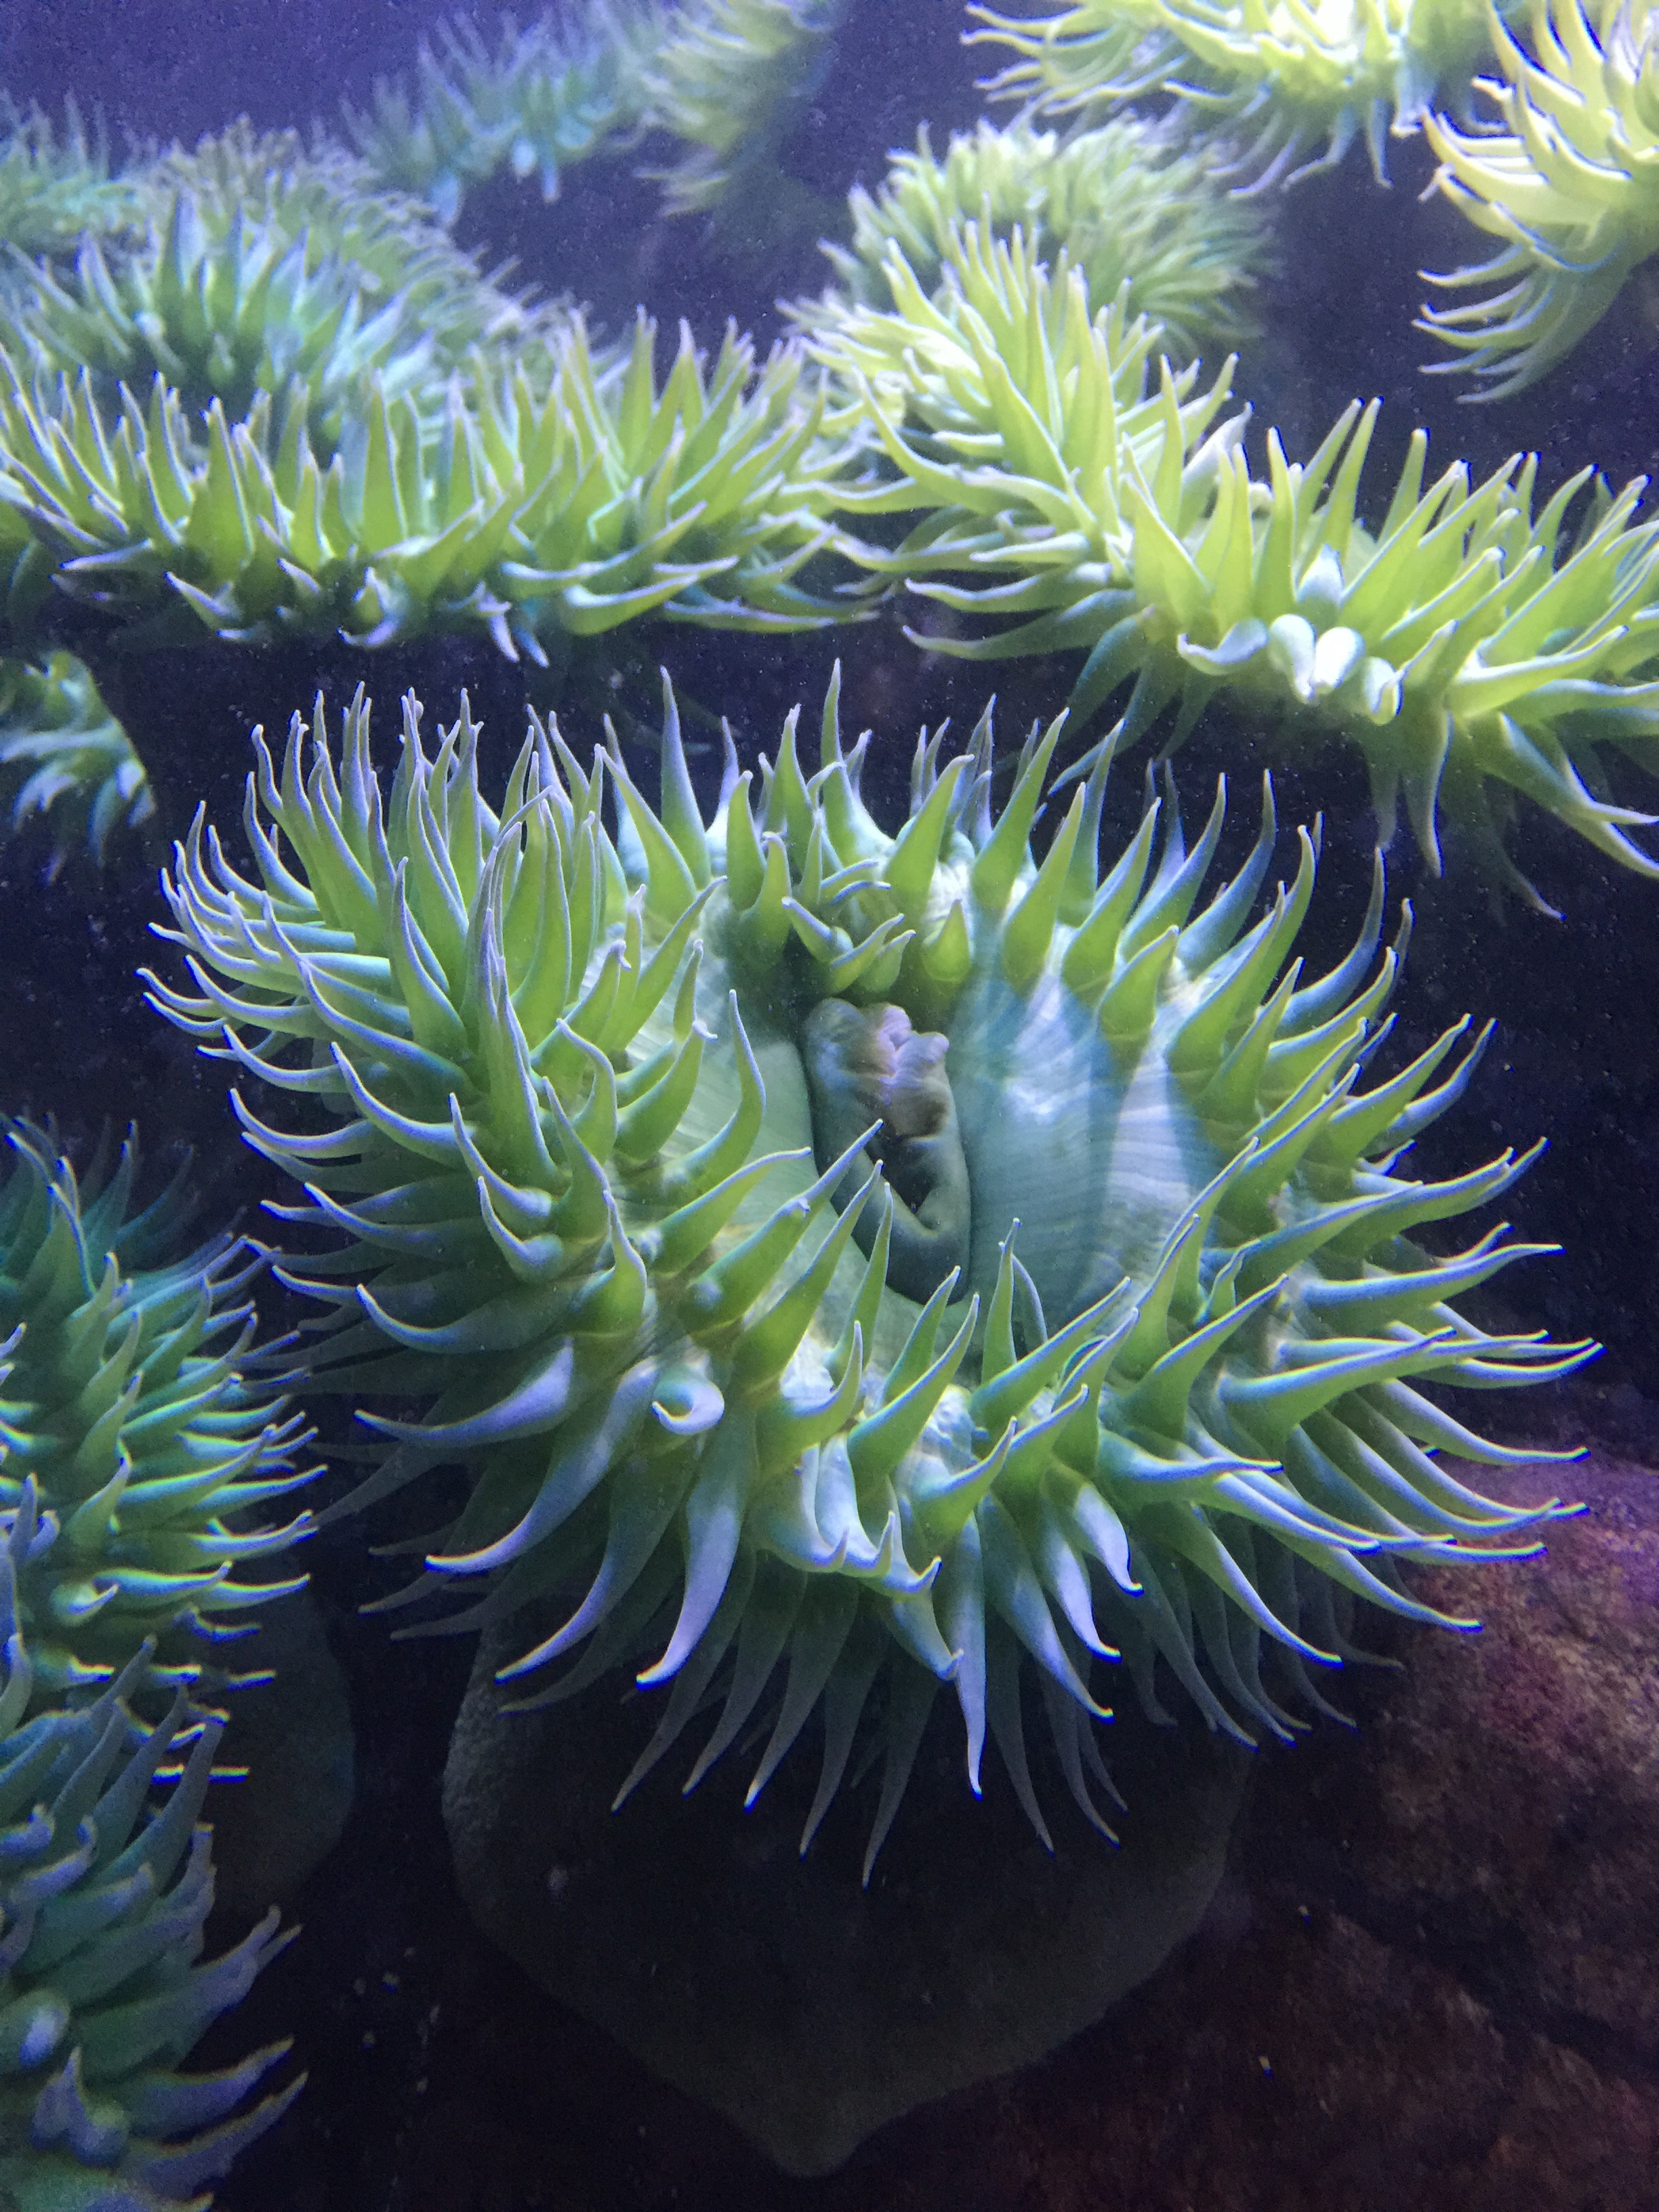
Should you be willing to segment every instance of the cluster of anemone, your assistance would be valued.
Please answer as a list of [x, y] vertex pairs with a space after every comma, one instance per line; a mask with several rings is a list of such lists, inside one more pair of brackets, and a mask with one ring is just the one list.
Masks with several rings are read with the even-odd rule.
[[362, 158], [384, 183], [428, 202], [445, 223], [453, 223], [466, 193], [504, 169], [520, 179], [536, 177], [546, 198], [556, 197], [564, 171], [604, 148], [633, 142], [645, 117], [647, 67], [665, 33], [664, 11], [652, 0], [589, 0], [581, 10], [544, 15], [522, 30], [507, 19], [493, 53], [470, 21], [440, 27], [437, 46], [422, 44], [412, 98], [402, 82], [380, 81], [370, 112], [346, 111], [346, 125]]
[[885, 264], [895, 307], [853, 311], [814, 341], [862, 427], [878, 439], [880, 461], [832, 494], [848, 522], [896, 515], [917, 517], [896, 546], [840, 532], [841, 550], [869, 570], [985, 627], [918, 638], [932, 649], [980, 659], [1082, 651], [1073, 705], [1087, 714], [1127, 691], [1115, 734], [1127, 744], [1160, 725], [1173, 745], [1221, 693], [1269, 709], [1265, 744], [1290, 756], [1334, 737], [1363, 754], [1385, 838], [1403, 799], [1418, 844], [1437, 869], [1442, 808], [1502, 878], [1535, 898], [1506, 852], [1515, 799], [1539, 805], [1622, 864], [1652, 876], [1659, 866], [1628, 834], [1650, 819], [1611, 795], [1605, 771], [1612, 752], [1659, 765], [1659, 529], [1637, 514], [1639, 483], [1613, 498], [1586, 470], [1538, 504], [1534, 460], [1508, 463], [1480, 484], [1457, 463], [1425, 485], [1426, 437], [1416, 434], [1385, 512], [1372, 528], [1360, 520], [1361, 477], [1376, 410], [1346, 409], [1309, 462], [1291, 464], [1270, 434], [1265, 480], [1253, 473], [1243, 448], [1244, 413], [1227, 414], [1231, 369], [1204, 387], [1194, 368], [1149, 374], [1158, 333], [1114, 306], [1091, 310], [1085, 286], [1060, 256], [1051, 276], [1016, 239], [1006, 246], [969, 228], [950, 256], [947, 286], [929, 297], [895, 247]]
[[1431, 1257], [1409, 1232], [1497, 1196], [1522, 1169], [1510, 1155], [1446, 1184], [1412, 1181], [1400, 1152], [1462, 1091], [1475, 1056], [1461, 1023], [1394, 1075], [1362, 1085], [1401, 951], [1378, 952], [1383, 882], [1350, 956], [1312, 981], [1291, 954], [1314, 884], [1317, 839], [1255, 921], [1275, 840], [1270, 793], [1254, 852], [1205, 902], [1224, 802], [1189, 851], [1171, 795], [1121, 853], [1097, 852], [1107, 760], [1098, 758], [1039, 860], [1028, 843], [1065, 719], [1030, 736], [999, 812], [988, 714], [957, 757], [923, 735], [908, 818], [890, 834], [867, 811], [831, 690], [810, 772], [793, 716], [757, 780], [731, 757], [712, 821], [696, 802], [668, 696], [660, 806], [648, 804], [613, 745], [582, 766], [554, 726], [535, 722], [496, 805], [485, 801], [467, 708], [429, 750], [409, 700], [396, 775], [382, 790], [360, 693], [337, 753], [296, 718], [281, 763], [258, 747], [246, 878], [198, 819], [166, 889], [189, 975], [151, 982], [160, 1008], [261, 1087], [238, 1111], [250, 1141], [305, 1187], [283, 1218], [325, 1241], [283, 1269], [331, 1317], [314, 1341], [314, 1387], [368, 1395], [382, 1455], [337, 1511], [368, 1506], [444, 1466], [465, 1469], [470, 1492], [397, 1607], [450, 1602], [447, 1630], [530, 1615], [525, 1649], [501, 1672], [527, 1710], [623, 1667], [665, 1703], [623, 1796], [702, 1714], [714, 1717], [690, 1780], [760, 1723], [751, 1802], [817, 1711], [823, 1748], [808, 1840], [862, 1741], [882, 1761], [866, 1873], [896, 1812], [940, 1686], [959, 1707], [975, 1788], [988, 1733], [1042, 1833], [1024, 1732], [1031, 1686], [1072, 1793], [1097, 1826], [1110, 1789], [1094, 1735], [1118, 1656], [1153, 1715], [1172, 1686], [1233, 1736], [1291, 1735], [1352, 1644], [1352, 1599], [1428, 1620], [1401, 1567], [1513, 1550], [1551, 1512], [1493, 1505], [1440, 1470], [1433, 1449], [1504, 1462], [1418, 1383], [1492, 1386], [1561, 1374], [1587, 1350], [1480, 1331], [1450, 1301], [1518, 1256], [1494, 1231], [1453, 1258]]
[[307, 1436], [274, 1386], [258, 1379], [248, 1286], [266, 1255], [223, 1235], [191, 1249], [180, 1182], [135, 1210], [136, 1148], [105, 1149], [78, 1177], [47, 1127], [6, 1123], [0, 1218], [0, 1958], [5, 1978], [0, 2057], [0, 2193], [21, 2212], [161, 2212], [198, 2194], [284, 2112], [301, 2084], [246, 2102], [289, 2046], [279, 2044], [216, 2073], [180, 2071], [193, 2046], [287, 1943], [274, 1909], [228, 1952], [204, 1957], [204, 1929], [215, 1899], [210, 1829], [198, 1821], [227, 1723], [216, 1701], [269, 1678], [230, 1668], [228, 1653], [268, 1602], [299, 1587], [260, 1569], [310, 1531], [310, 1515], [267, 1520], [264, 1510], [312, 1479], [295, 1462]]
[[[282, 2116], [303, 2084], [297, 2079], [249, 2106], [247, 2100], [289, 2048], [278, 2043], [216, 2072], [180, 2070], [206, 2028], [238, 2002], [287, 1941], [274, 1908], [231, 1950], [204, 1959], [204, 1929], [215, 1899], [210, 1829], [199, 1821], [223, 1723], [191, 1707], [181, 1689], [153, 1727], [137, 1720], [131, 1704], [149, 1661], [146, 1644], [91, 1698], [66, 1706], [39, 1664], [30, 1615], [47, 1610], [42, 1594], [66, 1583], [58, 1557], [74, 1542], [70, 1527], [44, 1509], [33, 1476], [14, 1485], [0, 1521], [0, 1960], [4, 1972], [3, 2057], [0, 2062], [0, 2191], [18, 2212], [156, 2212], [210, 2201], [198, 2192]], [[160, 1779], [172, 1785], [158, 1806], [151, 1795]]]
[[60, 589], [123, 623], [170, 621], [173, 632], [260, 643], [290, 635], [340, 635], [370, 646], [428, 629], [486, 627], [507, 655], [544, 659], [545, 638], [597, 634], [655, 610], [681, 621], [752, 629], [813, 627], [850, 612], [794, 582], [823, 540], [812, 486], [835, 465], [820, 437], [823, 399], [805, 386], [799, 349], [781, 348], [757, 368], [750, 343], [731, 331], [713, 363], [699, 355], [688, 333], [660, 382], [653, 367], [654, 325], [641, 318], [626, 353], [599, 352], [575, 321], [526, 366], [477, 356], [465, 380], [453, 378], [434, 414], [374, 375], [334, 451], [313, 447], [304, 386], [258, 395], [240, 421], [217, 399], [198, 422], [159, 378], [144, 398], [124, 386], [109, 410], [87, 380], [27, 378], [12, 364], [0, 402], [0, 496], [21, 514]]
[[1282, 0], [1073, 0], [1052, 15], [1007, 16], [981, 6], [969, 9], [984, 27], [969, 37], [1013, 48], [1018, 58], [989, 82], [994, 94], [1028, 100], [1042, 112], [1064, 112], [1152, 94], [1170, 94], [1198, 119], [1233, 141], [1233, 172], [1251, 191], [1334, 167], [1363, 138], [1379, 182], [1386, 180], [1386, 139], [1417, 131], [1437, 97], [1464, 105], [1471, 72], [1489, 50], [1490, 0], [1332, 0], [1316, 8]]
[[83, 853], [101, 866], [112, 840], [141, 830], [153, 817], [155, 805], [146, 772], [121, 724], [109, 714], [89, 671], [73, 654], [59, 650], [38, 661], [0, 659], [0, 817], [14, 831], [35, 817], [46, 823], [52, 844], [52, 873], [74, 854]]
[[1500, 242], [1496, 255], [1431, 280], [1453, 292], [1479, 291], [1481, 297], [1425, 310], [1422, 325], [1454, 350], [1437, 368], [1474, 374], [1483, 388], [1470, 397], [1504, 397], [1535, 382], [1598, 323], [1635, 269], [1659, 247], [1659, 24], [1644, 1], [1586, 9], [1582, 0], [1551, 0], [1532, 9], [1528, 43], [1498, 25], [1498, 58], [1503, 77], [1478, 82], [1502, 118], [1498, 127], [1462, 131], [1447, 117], [1431, 118], [1427, 135], [1442, 163], [1437, 180], [1443, 193], [1480, 228]]
[[[210, 2075], [179, 2069], [283, 1942], [274, 1912], [224, 1957], [201, 1960], [213, 1880], [203, 1809], [243, 1637], [294, 1590], [310, 1434], [292, 1390], [364, 1400], [349, 1515], [416, 1486], [448, 1503], [420, 1573], [380, 1607], [416, 1632], [515, 1628], [508, 1706], [530, 1711], [626, 1672], [662, 1709], [617, 1803], [701, 1721], [688, 1788], [739, 1743], [755, 1750], [750, 1803], [809, 1730], [822, 1747], [803, 1850], [849, 1778], [873, 1772], [866, 1881], [944, 1690], [976, 1793], [988, 1743], [1046, 1842], [1033, 1718], [1080, 1814], [1105, 1834], [1115, 1792], [1097, 1732], [1120, 1675], [1155, 1721], [1180, 1700], [1241, 1743], [1295, 1735], [1358, 1644], [1357, 1606], [1461, 1628], [1413, 1593], [1411, 1569], [1526, 1555], [1563, 1506], [1490, 1500], [1439, 1463], [1532, 1461], [1464, 1427], [1452, 1395], [1564, 1376], [1594, 1350], [1474, 1321], [1459, 1303], [1536, 1245], [1415, 1237], [1503, 1195], [1533, 1156], [1417, 1180], [1412, 1142], [1463, 1094], [1485, 1042], [1461, 1022], [1401, 1066], [1386, 1046], [1410, 917], [1385, 949], [1383, 863], [1352, 950], [1316, 977], [1296, 956], [1320, 857], [1317, 824], [1275, 889], [1272, 785], [1254, 847], [1217, 887], [1226, 791], [1190, 842], [1168, 775], [1121, 850], [1102, 846], [1113, 760], [1230, 698], [1258, 720], [1265, 757], [1357, 749], [1386, 842], [1400, 808], [1436, 870], [1443, 820], [1529, 896], [1508, 846], [1521, 799], [1651, 878], [1611, 756], [1659, 767], [1659, 526], [1585, 472], [1540, 501], [1532, 461], [1429, 478], [1419, 434], [1382, 506], [1364, 501], [1375, 410], [1346, 409], [1309, 460], [1250, 459], [1230, 380], [1182, 365], [1240, 333], [1269, 251], [1257, 192], [1426, 125], [1450, 196], [1502, 242], [1498, 258], [1441, 281], [1496, 293], [1428, 318], [1489, 386], [1511, 391], [1561, 356], [1659, 239], [1644, 198], [1659, 138], [1659, 49], [1644, 4], [1535, 0], [1530, 52], [1480, 0], [1079, 0], [1048, 18], [978, 14], [1027, 116], [901, 155], [830, 254], [840, 283], [763, 362], [745, 337], [659, 363], [651, 320], [610, 349], [571, 310], [510, 295], [448, 235], [465, 194], [504, 169], [553, 195], [570, 163], [654, 135], [666, 211], [793, 219], [809, 198], [780, 155], [829, 65], [848, 0], [595, 0], [488, 45], [452, 27], [349, 125], [359, 151], [236, 129], [112, 175], [78, 124], [1, 115], [0, 564], [9, 650], [44, 644], [62, 599], [125, 646], [485, 631], [514, 659], [647, 617], [765, 633], [852, 621], [903, 590], [949, 617], [915, 642], [968, 658], [1079, 654], [1073, 711], [999, 760], [988, 710], [959, 752], [923, 731], [902, 820], [879, 821], [830, 691], [811, 762], [795, 716], [750, 771], [730, 744], [713, 810], [699, 802], [667, 689], [654, 806], [615, 738], [584, 763], [550, 716], [488, 793], [469, 706], [429, 744], [411, 694], [395, 775], [381, 779], [361, 691], [337, 748], [296, 719], [279, 760], [256, 734], [242, 863], [199, 812], [165, 884], [179, 960], [149, 982], [159, 1011], [246, 1080], [234, 1104], [249, 1143], [300, 1184], [276, 1255], [228, 1233], [189, 1249], [179, 1185], [137, 1212], [132, 1148], [75, 1173], [49, 1127], [0, 1123], [0, 2201], [156, 2212], [220, 2175], [298, 2087], [243, 2108], [285, 2045]], [[144, 771], [82, 664], [62, 652], [0, 661], [0, 799], [94, 854], [152, 811]], [[273, 1258], [283, 1288], [320, 1310], [303, 1341], [260, 1345], [252, 1293]], [[1444, 120], [1496, 32], [1503, 131], [1472, 136]], [[1163, 120], [1106, 111], [1152, 94]]]
[[[937, 288], [960, 225], [970, 222], [1001, 238], [1020, 227], [1033, 253], [1046, 259], [1063, 251], [1098, 303], [1113, 300], [1127, 284], [1129, 313], [1159, 323], [1166, 351], [1182, 360], [1231, 345], [1251, 329], [1248, 297], [1271, 260], [1267, 230], [1255, 203], [1231, 199], [1216, 174], [1214, 155], [1141, 118], [1126, 117], [1063, 136], [1023, 121], [1002, 130], [982, 119], [973, 133], [953, 133], [943, 157], [935, 156], [924, 126], [915, 153], [897, 153], [877, 195], [856, 186], [850, 196], [851, 246], [826, 246], [840, 286], [855, 307], [893, 307], [885, 270], [889, 250], [896, 246], [923, 289]], [[839, 304], [834, 294], [795, 310], [809, 327], [834, 319]]]

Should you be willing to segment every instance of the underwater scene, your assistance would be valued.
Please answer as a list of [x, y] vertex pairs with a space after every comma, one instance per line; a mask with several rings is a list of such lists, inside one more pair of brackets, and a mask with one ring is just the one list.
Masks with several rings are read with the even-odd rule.
[[1659, 2212], [1659, 0], [558, 0], [541, 13], [398, 0], [5, 0], [0, 43], [0, 2212]]

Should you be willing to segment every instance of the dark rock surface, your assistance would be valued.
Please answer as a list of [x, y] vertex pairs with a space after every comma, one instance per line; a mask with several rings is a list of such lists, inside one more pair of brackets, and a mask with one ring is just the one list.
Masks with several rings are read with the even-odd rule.
[[240, 1671], [273, 1669], [275, 1680], [237, 1691], [228, 1702], [231, 1722], [222, 1746], [225, 1764], [247, 1768], [246, 1777], [213, 1790], [204, 1814], [213, 1824], [217, 1904], [233, 1912], [257, 1917], [271, 1902], [288, 1903], [339, 1844], [352, 1803], [356, 1752], [344, 1674], [331, 1648], [321, 1610], [305, 1590], [269, 1606], [257, 1635], [233, 1648], [234, 1663]]

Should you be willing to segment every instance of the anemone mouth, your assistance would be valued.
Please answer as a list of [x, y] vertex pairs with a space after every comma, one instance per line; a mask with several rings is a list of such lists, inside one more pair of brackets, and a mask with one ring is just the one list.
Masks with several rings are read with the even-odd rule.
[[[949, 1040], [939, 1032], [916, 1032], [903, 1008], [887, 1002], [860, 1007], [833, 997], [816, 1006], [804, 1024], [801, 1050], [811, 1109], [814, 1155], [822, 1173], [863, 1138], [858, 1156], [830, 1194], [838, 1213], [862, 1194], [869, 1167], [878, 1164], [893, 1199], [885, 1275], [887, 1287], [922, 1305], [947, 1279], [964, 1273], [971, 1246], [973, 1198], [948, 1068]], [[852, 1233], [860, 1250], [871, 1254], [878, 1232], [877, 1209], [863, 1207]]]

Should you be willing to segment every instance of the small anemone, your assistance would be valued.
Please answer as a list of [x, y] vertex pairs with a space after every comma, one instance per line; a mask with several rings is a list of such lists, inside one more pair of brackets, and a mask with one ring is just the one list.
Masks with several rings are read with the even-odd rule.
[[[62, 123], [57, 123], [35, 104], [24, 111], [5, 93], [0, 91], [0, 241], [26, 256], [70, 247], [87, 231], [119, 232], [137, 219], [139, 197], [131, 175], [112, 173], [102, 130], [88, 130], [73, 100], [66, 102]], [[10, 283], [9, 273], [0, 270], [0, 283]]]
[[443, 223], [454, 223], [466, 191], [505, 168], [519, 178], [537, 177], [546, 199], [556, 198], [563, 172], [604, 148], [629, 144], [638, 137], [647, 101], [645, 75], [665, 33], [665, 16], [654, 0], [586, 0], [583, 8], [545, 14], [523, 29], [507, 18], [493, 52], [469, 20], [439, 26], [435, 44], [422, 42], [412, 97], [403, 81], [378, 80], [370, 112], [345, 108], [346, 126], [362, 158], [381, 183], [428, 202]]
[[1229, 412], [1232, 363], [1211, 382], [1158, 361], [1159, 331], [1119, 301], [1097, 307], [1063, 254], [1049, 274], [1018, 233], [1006, 244], [969, 225], [951, 244], [944, 287], [927, 295], [896, 246], [884, 265], [895, 309], [851, 309], [811, 338], [844, 401], [841, 416], [879, 442], [880, 465], [823, 493], [848, 519], [918, 517], [897, 545], [841, 533], [837, 546], [863, 568], [986, 626], [972, 632], [909, 631], [927, 649], [978, 659], [1079, 650], [1085, 656], [1071, 697], [1080, 716], [1123, 700], [1115, 739], [1127, 744], [1159, 727], [1172, 750], [1217, 696], [1267, 707], [1262, 742], [1291, 756], [1335, 738], [1364, 756], [1385, 843], [1402, 800], [1419, 847], [1438, 872], [1442, 811], [1460, 827], [1493, 879], [1544, 905], [1507, 850], [1517, 800], [1538, 805], [1626, 868], [1659, 876], [1659, 862], [1629, 835], [1654, 818], [1617, 799], [1607, 770], [1620, 752], [1644, 767], [1659, 758], [1659, 689], [1652, 680], [1659, 531], [1638, 514], [1641, 479], [1614, 495], [1586, 469], [1538, 503], [1536, 456], [1511, 459], [1480, 483], [1458, 463], [1426, 482], [1427, 434], [1416, 432], [1385, 510], [1368, 525], [1359, 498], [1377, 407], [1345, 409], [1309, 461], [1292, 464], [1270, 433], [1265, 474], [1252, 469], [1244, 447], [1249, 410]]
[[0, 804], [14, 832], [37, 816], [48, 824], [52, 839], [51, 875], [79, 854], [102, 866], [111, 842], [141, 830], [155, 815], [155, 802], [147, 774], [121, 724], [109, 714], [89, 671], [74, 655], [59, 650], [40, 663], [0, 659]]
[[48, 1128], [13, 1121], [1, 1125], [9, 1163], [0, 1173], [0, 1505], [16, 1510], [29, 1495], [63, 1535], [20, 1582], [37, 1688], [61, 1692], [104, 1682], [149, 1638], [141, 1685], [169, 1696], [178, 1686], [230, 1686], [216, 1648], [252, 1632], [245, 1618], [257, 1607], [297, 1589], [305, 1578], [260, 1579], [256, 1563], [281, 1556], [313, 1531], [310, 1513], [266, 1523], [258, 1510], [305, 1486], [316, 1470], [295, 1467], [311, 1434], [276, 1387], [258, 1381], [253, 1309], [245, 1295], [269, 1255], [228, 1234], [189, 1249], [185, 1237], [191, 1212], [181, 1175], [145, 1208], [131, 1208], [139, 1159], [132, 1137], [116, 1153], [107, 1143], [78, 1177]]
[[[545, 661], [544, 638], [591, 635], [660, 611], [673, 620], [738, 629], [802, 629], [858, 617], [858, 605], [816, 593], [794, 580], [829, 538], [818, 487], [842, 463], [799, 345], [778, 346], [763, 362], [733, 327], [708, 361], [684, 327], [668, 375], [655, 374], [655, 325], [641, 315], [625, 354], [592, 345], [579, 318], [527, 364], [475, 356], [465, 380], [451, 379], [437, 416], [372, 372], [355, 395], [333, 453], [311, 439], [305, 380], [258, 392], [240, 422], [216, 399], [199, 422], [159, 376], [142, 399], [124, 385], [111, 408], [85, 380], [27, 373], [0, 348], [0, 517], [20, 519], [60, 589], [120, 620], [167, 620], [186, 640], [207, 630], [239, 643], [337, 634], [371, 647], [432, 630], [487, 629], [506, 656]], [[27, 549], [15, 556], [21, 588], [39, 583]]]
[[776, 151], [801, 109], [815, 96], [828, 66], [833, 40], [848, 0], [691, 0], [667, 22], [663, 40], [646, 75], [646, 125], [678, 140], [683, 150], [669, 167], [646, 172], [662, 184], [665, 210], [672, 216], [708, 211], [744, 188], [759, 186], [775, 196], [791, 186], [775, 167]]
[[[1033, 252], [1047, 259], [1063, 251], [1086, 280], [1092, 301], [1106, 303], [1127, 287], [1127, 312], [1157, 321], [1170, 356], [1186, 360], [1236, 342], [1251, 327], [1246, 296], [1270, 260], [1267, 224], [1255, 205], [1230, 200], [1213, 173], [1213, 156], [1164, 128], [1131, 116], [1062, 137], [1021, 121], [1005, 130], [982, 121], [972, 134], [953, 133], [943, 157], [934, 155], [924, 126], [915, 153], [897, 153], [877, 196], [855, 187], [851, 196], [853, 246], [825, 246], [840, 284], [855, 306], [890, 310], [895, 304], [884, 265], [896, 244], [921, 285], [932, 290], [942, 283], [960, 224], [972, 220], [1000, 238], [1021, 226]], [[833, 292], [821, 301], [799, 303], [792, 312], [809, 328], [835, 321], [840, 303]]]

